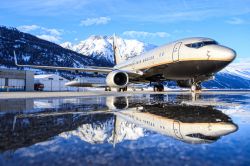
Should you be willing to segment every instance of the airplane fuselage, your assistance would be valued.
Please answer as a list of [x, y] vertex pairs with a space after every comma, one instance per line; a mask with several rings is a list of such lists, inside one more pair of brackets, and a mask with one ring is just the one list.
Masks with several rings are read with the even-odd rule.
[[150, 81], [169, 80], [185, 80], [194, 78], [202, 76], [211, 76], [222, 69], [226, 66], [233, 61], [236, 55], [235, 51], [227, 47], [220, 45], [215, 41], [211, 39], [207, 38], [189, 38], [187, 39], [179, 40], [156, 48], [150, 51], [122, 62], [114, 67], [115, 68], [121, 70], [143, 71], [143, 75], [141, 79], [145, 79]]

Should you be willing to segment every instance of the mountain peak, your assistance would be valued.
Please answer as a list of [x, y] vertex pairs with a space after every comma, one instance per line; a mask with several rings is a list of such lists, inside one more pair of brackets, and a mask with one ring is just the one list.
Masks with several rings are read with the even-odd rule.
[[[113, 36], [92, 35], [85, 40], [79, 42], [78, 44], [74, 45], [70, 45], [71, 43], [70, 42], [66, 42], [60, 45], [63, 47], [77, 52], [83, 55], [89, 56], [94, 58], [97, 59], [105, 61], [108, 63], [114, 63], [114, 59], [113, 48], [112, 43], [113, 45]], [[155, 45], [149, 44], [144, 43], [140, 41], [133, 39], [135, 40], [122, 39], [121, 37], [117, 37], [117, 40], [118, 46], [123, 57], [133, 57], [139, 55], [144, 52], [152, 49], [156, 47]]]

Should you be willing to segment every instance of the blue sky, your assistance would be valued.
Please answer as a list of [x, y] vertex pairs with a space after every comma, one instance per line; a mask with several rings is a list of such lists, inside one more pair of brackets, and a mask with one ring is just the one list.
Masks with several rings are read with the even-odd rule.
[[7, 26], [16, 27], [21, 30], [60, 44], [66, 41], [77, 43], [81, 40], [85, 39], [91, 35], [111, 35], [115, 33], [123, 38], [136, 39], [149, 43], [159, 45], [175, 40], [187, 37], [201, 36], [210, 37], [216, 40], [220, 43], [235, 49], [240, 58], [247, 58], [250, 54], [250, 0], [169, 0], [71, 0], [10, 0], [1, 2], [0, 9], [0, 24]]

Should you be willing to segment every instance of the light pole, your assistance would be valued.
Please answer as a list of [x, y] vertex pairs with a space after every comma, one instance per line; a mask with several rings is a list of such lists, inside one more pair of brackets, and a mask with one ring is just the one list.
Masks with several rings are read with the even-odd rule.
[[52, 91], [52, 84], [53, 78], [48, 78], [51, 82], [51, 93]]
[[59, 91], [61, 91], [61, 81], [63, 81], [63, 79], [61, 77], [59, 80]]

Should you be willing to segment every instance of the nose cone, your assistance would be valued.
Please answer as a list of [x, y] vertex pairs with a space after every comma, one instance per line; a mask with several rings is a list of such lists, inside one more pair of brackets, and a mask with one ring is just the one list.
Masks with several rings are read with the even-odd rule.
[[236, 53], [233, 49], [228, 48], [224, 51], [224, 55], [223, 59], [226, 61], [230, 61], [230, 62], [234, 60], [235, 59], [237, 54]]
[[216, 124], [210, 128], [213, 134], [217, 136], [221, 136], [229, 134], [234, 132], [238, 130], [238, 126], [232, 123], [218, 123], [220, 124]]
[[220, 45], [212, 45], [207, 47], [208, 49], [209, 54], [208, 52], [208, 54], [210, 58], [211, 59], [220, 60], [226, 62], [232, 62], [236, 57], [236, 53], [233, 49]]

